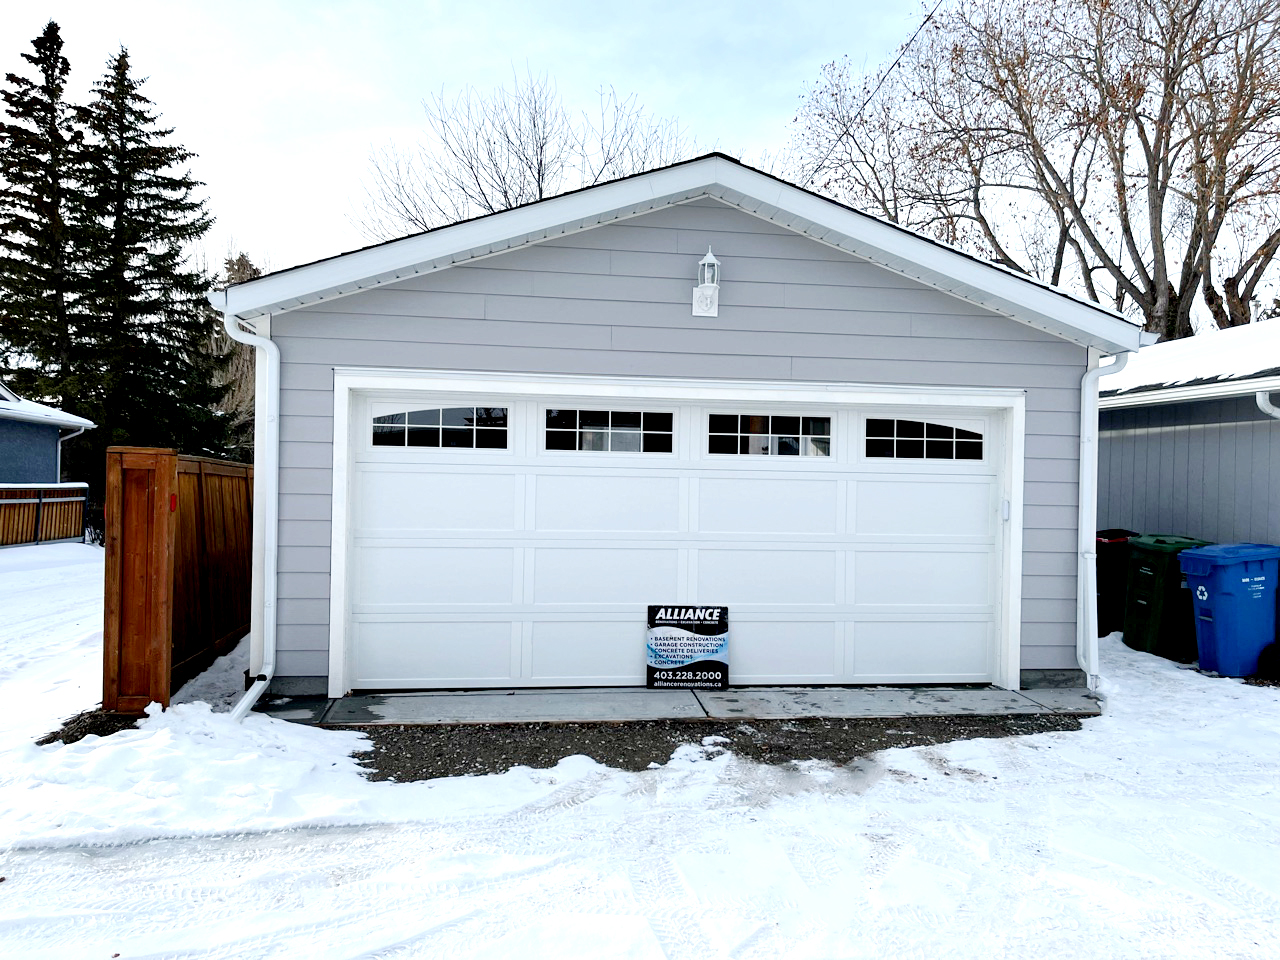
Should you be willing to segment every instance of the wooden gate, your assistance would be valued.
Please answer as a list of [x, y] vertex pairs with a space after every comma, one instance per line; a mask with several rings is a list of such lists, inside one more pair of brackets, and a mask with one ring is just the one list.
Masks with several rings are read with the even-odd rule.
[[87, 489], [87, 483], [53, 483], [47, 484], [0, 484], [0, 546], [53, 542], [64, 542], [84, 539], [84, 507]]
[[252, 537], [252, 465], [179, 455], [171, 449], [112, 447], [107, 450], [105, 518], [106, 542], [103, 709], [120, 713], [141, 714], [151, 701], [167, 707], [173, 691], [225, 653], [249, 631]]

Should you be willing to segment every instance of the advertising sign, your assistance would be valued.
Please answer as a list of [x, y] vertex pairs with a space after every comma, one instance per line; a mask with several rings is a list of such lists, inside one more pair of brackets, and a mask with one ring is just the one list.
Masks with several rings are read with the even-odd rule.
[[675, 688], [726, 689], [728, 685], [728, 641], [727, 606], [653, 605], [648, 607], [647, 658], [647, 688]]

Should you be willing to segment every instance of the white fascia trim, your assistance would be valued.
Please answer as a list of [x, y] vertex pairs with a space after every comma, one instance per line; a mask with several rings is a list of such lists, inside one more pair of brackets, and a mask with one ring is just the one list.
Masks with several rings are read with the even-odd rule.
[[436, 270], [435, 261], [466, 262], [519, 246], [638, 215], [704, 194], [708, 183], [707, 168], [698, 162], [615, 182], [446, 227], [395, 242], [361, 250], [233, 287], [226, 291], [227, 310], [247, 318], [264, 311], [282, 312], [324, 299], [330, 299], [405, 279], [422, 272], [422, 264]]
[[1110, 409], [1168, 404], [1192, 401], [1254, 395], [1259, 392], [1280, 392], [1280, 376], [1262, 378], [1225, 380], [1186, 386], [1178, 386], [1138, 392], [1130, 392], [1099, 398], [1099, 409]]
[[723, 158], [709, 157], [596, 187], [320, 262], [242, 284], [217, 295], [220, 307], [246, 320], [265, 312], [284, 312], [307, 304], [340, 297], [527, 244], [635, 216], [707, 195], [955, 296], [1069, 340], [1110, 353], [1137, 350], [1142, 329], [1116, 313], [1034, 279], [972, 257], [874, 217], [854, 211]]
[[334, 416], [328, 697], [343, 697], [349, 690], [351, 644], [347, 638], [349, 578], [351, 472], [352, 394], [423, 392], [465, 394], [539, 396], [677, 400], [683, 402], [823, 403], [979, 407], [998, 411], [1004, 424], [1003, 460], [1000, 464], [1001, 496], [1010, 503], [1010, 515], [1001, 535], [1002, 571], [1006, 579], [1000, 590], [994, 683], [1012, 691], [1020, 688], [1021, 658], [1021, 604], [1025, 443], [1025, 391], [1017, 389], [951, 388], [811, 382], [698, 380], [666, 378], [491, 373], [373, 368], [334, 368]]

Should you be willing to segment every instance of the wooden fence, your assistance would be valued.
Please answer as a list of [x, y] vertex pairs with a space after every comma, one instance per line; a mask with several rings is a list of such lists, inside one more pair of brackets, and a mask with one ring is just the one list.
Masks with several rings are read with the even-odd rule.
[[179, 455], [167, 449], [108, 447], [105, 507], [106, 543], [103, 709], [139, 715], [151, 701], [168, 707], [171, 693], [222, 655], [248, 632], [250, 617], [252, 530], [252, 465]]
[[84, 510], [87, 488], [86, 483], [61, 483], [57, 484], [0, 484], [0, 547], [49, 542], [80, 541], [84, 539]]

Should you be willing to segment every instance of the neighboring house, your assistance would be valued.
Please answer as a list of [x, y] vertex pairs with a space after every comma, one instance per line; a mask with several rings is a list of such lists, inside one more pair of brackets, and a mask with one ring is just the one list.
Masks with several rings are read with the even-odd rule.
[[257, 346], [256, 593], [251, 670], [280, 692], [643, 684], [647, 604], [728, 604], [733, 684], [974, 683], [1077, 682], [1093, 664], [1082, 557], [1093, 546], [1091, 499], [1080, 497], [1080, 424], [1094, 429], [1098, 356], [1137, 350], [1139, 328], [1110, 311], [763, 174], [717, 154], [251, 280], [212, 298], [236, 337]]
[[61, 442], [96, 426], [93, 422], [54, 408], [23, 399], [0, 383], [0, 483], [47, 484], [60, 482]]
[[1280, 391], [1280, 322], [1270, 320], [1147, 347], [1120, 372], [1100, 380], [1099, 527], [1189, 536], [1216, 542], [1255, 542], [1280, 544], [1280, 419], [1269, 394]]

